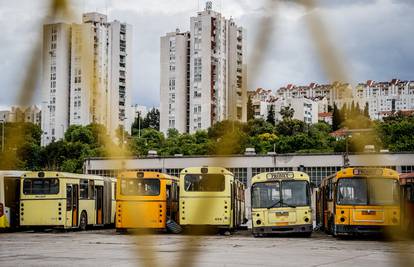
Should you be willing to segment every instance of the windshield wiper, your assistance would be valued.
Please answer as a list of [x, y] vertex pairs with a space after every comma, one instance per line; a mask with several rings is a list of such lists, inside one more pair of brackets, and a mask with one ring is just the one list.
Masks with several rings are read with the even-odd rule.
[[274, 207], [280, 203], [282, 203], [282, 200], [280, 200], [267, 207], [267, 209], [273, 208]]
[[283, 202], [284, 201], [280, 200], [276, 202], [271, 205], [272, 206], [267, 207], [267, 209], [273, 208], [274, 207], [279, 204], [281, 204], [281, 206], [289, 207], [294, 208], [298, 207], [297, 206], [288, 204]]

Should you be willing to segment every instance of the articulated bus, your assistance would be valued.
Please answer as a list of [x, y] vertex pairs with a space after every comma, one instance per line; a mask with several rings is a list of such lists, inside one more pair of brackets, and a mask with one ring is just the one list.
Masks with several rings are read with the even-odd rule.
[[251, 206], [252, 232], [255, 237], [279, 233], [295, 233], [307, 237], [311, 236], [313, 229], [311, 203], [310, 180], [309, 176], [305, 173], [296, 171], [281, 171], [277, 172], [260, 173], [252, 178], [251, 195]]
[[405, 173], [400, 175], [401, 194], [401, 200], [402, 198], [401, 205], [401, 215], [402, 220], [401, 222], [402, 230], [406, 233], [413, 237], [414, 237], [414, 172], [410, 173]]
[[20, 176], [24, 174], [24, 171], [0, 171], [0, 229], [10, 229], [18, 227], [19, 223], [19, 216], [20, 188]]
[[102, 226], [114, 223], [115, 215], [115, 179], [105, 177], [81, 174], [77, 174], [58, 172], [41, 171], [39, 172], [29, 172], [22, 175], [21, 180], [20, 215], [20, 227], [47, 227], [68, 229], [73, 228], [85, 230], [88, 225], [96, 226]]
[[134, 172], [130, 171], [120, 173], [117, 180], [116, 204], [117, 208], [116, 215], [116, 227], [118, 231], [130, 229], [136, 229], [140, 228], [166, 230], [168, 221], [178, 222], [178, 193], [179, 179], [175, 177], [162, 173], [156, 172]]
[[319, 188], [317, 195], [317, 224], [324, 230], [332, 235], [381, 233], [385, 230], [398, 230], [400, 225], [399, 176], [397, 172], [391, 169], [381, 168], [345, 168], [330, 176], [323, 179]]
[[217, 167], [191, 167], [182, 170], [180, 174], [180, 225], [184, 227], [195, 227], [200, 226], [208, 228], [215, 228], [221, 231], [234, 230], [242, 224], [246, 222], [244, 192], [245, 188], [243, 183], [234, 178], [234, 175], [225, 168]]

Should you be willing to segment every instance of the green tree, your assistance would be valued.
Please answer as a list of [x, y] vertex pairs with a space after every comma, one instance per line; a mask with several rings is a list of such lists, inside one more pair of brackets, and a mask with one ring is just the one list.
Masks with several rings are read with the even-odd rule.
[[266, 120], [269, 123], [274, 124], [275, 122], [275, 113], [274, 106], [275, 105], [271, 104], [269, 109], [268, 112]]
[[395, 152], [410, 151], [414, 151], [414, 140], [413, 136], [414, 128], [414, 116], [404, 116], [401, 112], [391, 116], [387, 117], [381, 122], [377, 122], [375, 129], [377, 130], [379, 137], [382, 141], [384, 147], [389, 149], [391, 151]]
[[274, 122], [272, 123], [270, 123], [266, 121], [263, 119], [256, 119], [248, 121], [244, 128], [243, 128], [245, 132], [248, 136], [255, 136], [264, 133], [275, 133], [275, 129]]
[[307, 128], [306, 129], [306, 124], [302, 121], [296, 119], [293, 119], [289, 120], [284, 120], [280, 122], [276, 125], [276, 132], [280, 134], [281, 135], [286, 135], [286, 136], [290, 135], [294, 135], [296, 134], [305, 132]]
[[369, 110], [368, 101], [365, 105], [364, 109], [363, 114], [365, 117], [369, 118]]
[[335, 131], [339, 129], [340, 128], [340, 124], [342, 123], [341, 119], [341, 115], [339, 110], [336, 105], [335, 103], [333, 107], [332, 120], [332, 130]]
[[285, 120], [291, 120], [293, 117], [294, 113], [294, 109], [289, 105], [290, 106], [286, 106], [282, 107], [279, 113], [280, 113], [284, 121]]
[[160, 113], [158, 109], [154, 108], [152, 108], [148, 113], [146, 117], [143, 119], [142, 124], [142, 129], [151, 128], [157, 130], [159, 130], [160, 122]]
[[86, 127], [78, 125], [71, 125], [67, 130], [64, 135], [65, 140], [68, 142], [78, 142], [87, 144], [91, 144], [95, 143], [94, 137], [90, 129]]
[[247, 119], [248, 121], [254, 119], [254, 109], [253, 105], [250, 94], [248, 97], [247, 104]]
[[141, 137], [135, 136], [133, 137], [129, 146], [132, 153], [137, 156], [145, 156], [147, 155], [149, 150], [156, 150], [157, 152], [161, 152], [161, 148], [163, 147], [165, 139], [163, 133], [160, 132], [155, 129], [151, 128], [147, 128], [142, 130], [142, 132]]

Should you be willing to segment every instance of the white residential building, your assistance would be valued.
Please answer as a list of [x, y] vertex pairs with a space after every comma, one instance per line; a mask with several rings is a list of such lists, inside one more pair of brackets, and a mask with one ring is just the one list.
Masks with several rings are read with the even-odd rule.
[[46, 145], [55, 140], [62, 138], [69, 125], [87, 125], [91, 123], [98, 123], [104, 125], [107, 129], [109, 134], [114, 137], [116, 129], [121, 126], [130, 129], [126, 115], [126, 109], [130, 106], [131, 96], [132, 39], [131, 26], [117, 21], [108, 23], [106, 15], [92, 12], [83, 15], [83, 24], [53, 24], [44, 26], [42, 103], [44, 112], [42, 118], [42, 145]]
[[118, 127], [122, 125], [126, 131], [130, 132], [131, 126], [133, 122], [133, 118], [127, 118], [128, 109], [131, 105], [132, 97], [132, 86], [133, 58], [132, 45], [133, 41], [132, 36], [132, 26], [115, 20], [115, 21], [109, 23], [109, 38], [110, 67], [108, 76], [110, 80], [108, 114], [109, 123], [108, 124], [108, 129], [112, 129], [112, 135]]
[[349, 99], [352, 99], [353, 94], [353, 90], [351, 85], [348, 83], [335, 82], [331, 84], [325, 84], [321, 85], [316, 83], [311, 83], [306, 86], [298, 86], [291, 84], [280, 88], [277, 92], [278, 96], [285, 99], [292, 98], [298, 98], [305, 97], [309, 99], [321, 99], [326, 98], [328, 105], [332, 106], [339, 101], [349, 101]]
[[190, 53], [190, 32], [180, 32], [178, 28], [175, 32], [168, 33], [160, 39], [160, 98], [160, 130], [166, 134], [169, 128], [174, 128], [181, 132], [189, 132], [189, 107], [190, 79], [189, 75]]
[[161, 129], [164, 133], [170, 128], [175, 128], [181, 132], [188, 132], [192, 133], [200, 129], [206, 129], [215, 123], [226, 119], [246, 121], [246, 81], [244, 55], [244, 32], [242, 28], [237, 26], [232, 19], [228, 20], [219, 13], [212, 10], [212, 3], [207, 1], [205, 10], [198, 12], [197, 17], [190, 17], [190, 32], [179, 33], [181, 32], [169, 33], [161, 39], [161, 82], [160, 86], [161, 104]]
[[274, 106], [274, 102], [276, 101], [276, 98], [272, 91], [273, 90], [268, 90], [261, 88], [259, 88], [254, 91], [249, 91], [248, 94], [250, 97], [252, 104], [254, 112], [254, 118], [258, 119], [262, 119], [266, 120], [268, 115], [268, 113], [271, 108], [271, 106]]
[[382, 119], [385, 117], [400, 111], [411, 114], [414, 113], [414, 81], [401, 81], [397, 79], [393, 79], [389, 82], [376, 82], [369, 80], [365, 83], [358, 84], [356, 88], [356, 98], [361, 99], [366, 103], [368, 103], [369, 115], [372, 119]]
[[69, 127], [69, 122], [70, 76], [71, 68], [71, 24], [58, 23], [56, 24], [44, 25], [43, 32], [42, 77], [42, 120], [41, 127], [43, 132], [40, 144], [45, 145], [56, 140], [63, 138], [65, 130]]
[[293, 119], [297, 119], [305, 122], [311, 124], [318, 122], [318, 104], [313, 100], [302, 97], [300, 98], [291, 98], [283, 99], [283, 98], [276, 100], [274, 104], [275, 106], [275, 121], [279, 121], [283, 120], [282, 116], [279, 112], [285, 107], [290, 107], [294, 110]]
[[25, 107], [13, 106], [8, 110], [4, 110], [0, 111], [0, 121], [7, 122], [15, 123], [16, 122], [27, 122], [35, 124], [40, 126], [41, 122], [41, 111], [40, 107], [36, 105], [31, 105], [33, 106]]

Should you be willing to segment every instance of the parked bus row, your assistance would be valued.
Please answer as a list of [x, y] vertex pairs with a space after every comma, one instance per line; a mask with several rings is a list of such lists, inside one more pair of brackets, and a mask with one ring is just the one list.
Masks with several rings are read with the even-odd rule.
[[[123, 172], [115, 179], [99, 176], [53, 172], [0, 172], [0, 228], [15, 227], [55, 227], [67, 229], [74, 228], [84, 229], [88, 226], [101, 226], [114, 224], [118, 231], [124, 231], [130, 229], [149, 229], [168, 230], [177, 233], [183, 228], [202, 227], [226, 231], [235, 229], [246, 222], [245, 205], [245, 187], [227, 169], [218, 167], [191, 167], [181, 171], [179, 178], [156, 172]], [[414, 200], [414, 175], [405, 174], [400, 177], [396, 171], [384, 168], [345, 168], [322, 180], [316, 191], [316, 209], [314, 214], [312, 207], [312, 190], [309, 177], [305, 172], [288, 171], [261, 173], [252, 178], [251, 193], [251, 210], [252, 232], [254, 236], [283, 233], [287, 234], [294, 233], [309, 237], [313, 230], [313, 218], [316, 217], [316, 226], [333, 235], [377, 233], [388, 230], [413, 232]]]

